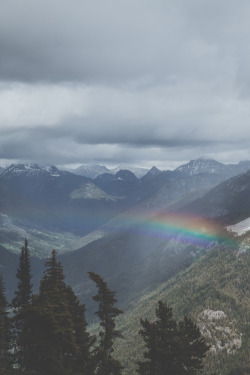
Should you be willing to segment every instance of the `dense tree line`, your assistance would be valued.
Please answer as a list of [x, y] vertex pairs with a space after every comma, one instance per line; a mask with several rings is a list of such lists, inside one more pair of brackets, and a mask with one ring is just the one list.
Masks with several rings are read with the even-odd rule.
[[[0, 375], [7, 375], [121, 375], [123, 368], [120, 362], [113, 357], [114, 340], [122, 335], [116, 328], [115, 319], [123, 312], [115, 306], [117, 301], [114, 292], [109, 290], [106, 282], [97, 274], [89, 272], [90, 279], [96, 284], [97, 294], [92, 298], [99, 304], [96, 313], [100, 322], [100, 328], [97, 336], [89, 334], [85, 314], [85, 305], [81, 304], [78, 298], [70, 286], [65, 284], [63, 266], [56, 260], [56, 251], [52, 250], [52, 255], [46, 262], [38, 293], [32, 294], [30, 255], [26, 239], [20, 255], [19, 266], [17, 272], [18, 286], [10, 307], [6, 301], [3, 281], [0, 277]], [[202, 370], [202, 360], [208, 349], [196, 325], [186, 317], [178, 323], [174, 320], [171, 308], [160, 300], [156, 312], [157, 319], [153, 322], [142, 319], [140, 333], [145, 343], [144, 361], [138, 363], [137, 373], [143, 375], [193, 375]]]

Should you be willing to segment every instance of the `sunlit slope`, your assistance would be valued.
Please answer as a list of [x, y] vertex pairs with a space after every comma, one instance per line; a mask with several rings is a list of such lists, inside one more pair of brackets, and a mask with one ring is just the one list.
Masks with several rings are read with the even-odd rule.
[[242, 368], [249, 366], [248, 359], [250, 354], [249, 347], [247, 349], [247, 333], [250, 315], [250, 295], [249, 286], [250, 252], [242, 253], [227, 249], [218, 248], [211, 251], [206, 255], [198, 260], [187, 269], [149, 293], [143, 294], [131, 303], [127, 311], [119, 321], [119, 325], [124, 334], [124, 340], [120, 340], [117, 344], [117, 355], [122, 361], [125, 367], [125, 374], [130, 375], [135, 374], [136, 362], [142, 357], [142, 343], [138, 334], [140, 317], [145, 318], [155, 319], [154, 313], [158, 300], [163, 300], [172, 306], [176, 319], [182, 319], [185, 313], [199, 323], [206, 336], [208, 341], [214, 347], [207, 357], [205, 374], [209, 374], [220, 369], [220, 374], [227, 374], [229, 369], [238, 366]]

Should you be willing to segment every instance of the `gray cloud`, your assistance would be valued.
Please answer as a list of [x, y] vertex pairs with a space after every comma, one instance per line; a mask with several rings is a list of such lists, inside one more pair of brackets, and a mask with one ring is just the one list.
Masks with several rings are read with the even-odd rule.
[[[172, 1], [123, 1], [112, 0], [106, 1], [62, 1], [57, 0], [38, 2], [24, 0], [22, 1], [5, 1], [2, 5], [0, 20], [1, 50], [1, 78], [5, 80], [36, 81], [75, 81], [116, 83], [148, 76], [156, 80], [164, 81], [170, 76], [198, 78], [204, 80], [209, 80], [217, 74], [225, 74], [225, 64], [233, 63], [236, 70], [242, 60], [238, 50], [247, 40], [249, 13], [249, 5], [247, 1], [212, 1], [207, 0], [199, 3], [193, 0], [186, 2], [182, 0]], [[238, 57], [239, 61], [232, 61], [233, 57]]]
[[249, 36], [250, 3], [246, 0], [198, 1], [194, 0], [157, 0], [153, 2], [146, 0], [127, 1], [115, 0], [57, 0], [38, 2], [30, 0], [5, 0], [1, 2], [0, 25], [0, 159], [15, 159], [62, 164], [63, 163], [100, 161], [110, 163], [129, 162], [139, 164], [172, 164], [201, 156], [213, 157], [224, 162], [249, 158], [248, 146], [250, 139], [249, 130], [250, 61]]

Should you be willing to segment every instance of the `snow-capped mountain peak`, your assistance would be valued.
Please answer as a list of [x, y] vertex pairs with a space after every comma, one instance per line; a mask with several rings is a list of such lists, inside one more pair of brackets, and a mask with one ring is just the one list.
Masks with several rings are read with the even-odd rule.
[[42, 167], [37, 164], [12, 164], [8, 167], [7, 167], [1, 171], [0, 176], [0, 177], [5, 179], [8, 178], [16, 176], [32, 176], [44, 174], [49, 175], [52, 177], [57, 177], [66, 172], [60, 171], [54, 166]]
[[219, 174], [225, 172], [226, 168], [227, 167], [223, 164], [214, 160], [210, 159], [195, 159], [197, 160], [192, 160], [188, 163], [177, 168], [175, 171], [184, 173], [191, 176], [194, 175], [202, 174], [207, 173], [211, 174], [211, 173], [215, 174]]
[[36, 174], [40, 172], [41, 172], [41, 168], [36, 164], [11, 164], [10, 166], [6, 168], [2, 171], [1, 176], [2, 178], [6, 178], [10, 176], [19, 175], [26, 174], [24, 175]]

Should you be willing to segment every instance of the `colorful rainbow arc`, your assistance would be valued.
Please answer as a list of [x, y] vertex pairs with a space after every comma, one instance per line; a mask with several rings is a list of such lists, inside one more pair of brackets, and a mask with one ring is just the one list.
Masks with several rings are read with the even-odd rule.
[[148, 236], [159, 237], [167, 239], [175, 238], [182, 242], [204, 246], [213, 241], [228, 241], [225, 231], [222, 225], [215, 221], [201, 217], [188, 214], [168, 212], [169, 213], [160, 213], [146, 217], [142, 215], [135, 215], [131, 216], [127, 215], [122, 215], [119, 219], [119, 224], [115, 226], [117, 231], [118, 230], [122, 231], [129, 227], [132, 228], [133, 233]]

